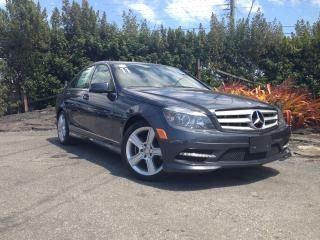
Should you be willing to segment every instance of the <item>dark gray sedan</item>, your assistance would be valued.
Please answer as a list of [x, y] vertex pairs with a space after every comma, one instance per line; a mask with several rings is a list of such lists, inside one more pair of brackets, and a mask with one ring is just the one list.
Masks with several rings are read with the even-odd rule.
[[56, 105], [58, 138], [62, 144], [70, 143], [73, 137], [84, 138], [107, 147], [120, 153], [129, 171], [136, 176], [143, 179], [157, 179], [167, 171], [182, 172], [209, 171], [229, 167], [258, 166], [276, 160], [284, 160], [290, 156], [288, 145], [290, 131], [279, 110], [272, 105], [246, 98], [214, 92], [205, 84], [174, 67], [155, 64], [132, 62], [114, 62], [105, 61], [95, 63], [83, 69], [65, 88], [62, 94], [58, 96]]

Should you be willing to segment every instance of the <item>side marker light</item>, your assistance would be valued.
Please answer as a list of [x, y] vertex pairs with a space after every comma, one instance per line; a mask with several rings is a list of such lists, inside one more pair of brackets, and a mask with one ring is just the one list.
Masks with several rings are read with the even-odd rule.
[[164, 140], [168, 140], [167, 134], [166, 134], [165, 130], [164, 130], [160, 128], [156, 128], [156, 131], [160, 139]]

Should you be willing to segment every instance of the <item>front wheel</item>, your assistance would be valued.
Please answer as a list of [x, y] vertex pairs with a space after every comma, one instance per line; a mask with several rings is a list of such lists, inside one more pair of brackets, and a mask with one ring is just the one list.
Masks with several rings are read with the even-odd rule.
[[153, 128], [147, 124], [143, 122], [137, 122], [130, 127], [126, 132], [124, 137], [124, 141], [122, 145], [122, 156], [127, 167], [132, 174], [138, 178], [144, 180], [156, 180], [160, 178], [163, 174], [163, 166], [162, 153], [156, 137], [155, 132]]

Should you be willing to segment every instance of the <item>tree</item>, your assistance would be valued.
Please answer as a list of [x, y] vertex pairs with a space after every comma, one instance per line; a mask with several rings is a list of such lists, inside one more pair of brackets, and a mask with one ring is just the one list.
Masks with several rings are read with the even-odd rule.
[[27, 82], [32, 81], [33, 73], [32, 69], [35, 65], [43, 60], [42, 58], [48, 47], [48, 25], [45, 18], [45, 12], [41, 12], [41, 11], [34, 2], [26, 0], [8, 0], [6, 6], [7, 10], [6, 14], [8, 19], [0, 24], [3, 26], [2, 36], [0, 40], [1, 42], [1, 55], [6, 59], [14, 87], [19, 96], [20, 101], [23, 103], [24, 111], [28, 111], [28, 87]]
[[16, 102], [21, 105], [27, 110], [28, 105], [27, 101], [54, 95], [60, 90], [65, 81], [69, 81], [88, 63], [101, 60], [133, 60], [160, 63], [179, 67], [191, 74], [195, 75], [198, 58], [201, 62], [201, 79], [210, 84], [217, 84], [216, 79], [222, 80], [220, 75], [213, 70], [218, 69], [262, 83], [273, 82], [279, 83], [284, 80], [290, 78], [295, 80], [298, 87], [308, 87], [314, 96], [320, 96], [320, 19], [311, 24], [303, 20], [298, 20], [295, 31], [289, 36], [284, 36], [281, 24], [275, 20], [269, 23], [262, 13], [258, 12], [250, 18], [240, 19], [235, 23], [219, 19], [213, 13], [210, 20], [210, 29], [206, 31], [200, 23], [198, 30], [185, 30], [180, 27], [176, 28], [168, 28], [162, 25], [158, 28], [152, 29], [146, 20], [139, 21], [132, 11], [124, 12], [122, 18], [123, 25], [119, 27], [110, 20], [105, 12], [95, 11], [87, 0], [77, 1], [62, 0], [62, 9], [55, 8], [51, 13], [50, 25], [47, 21], [47, 13], [40, 5], [28, 0], [7, 0], [6, 9], [0, 9], [0, 68], [1, 72], [0, 93], [2, 99], [9, 100], [10, 104], [4, 107], [4, 101], [0, 100], [0, 108], [9, 110], [8, 106]]
[[224, 44], [226, 35], [225, 30], [226, 25], [225, 27], [224, 21], [220, 22], [218, 20], [215, 14], [212, 14], [210, 22], [210, 30], [207, 37], [208, 55], [208, 59], [211, 64], [215, 67], [218, 68], [222, 68], [223, 66], [223, 60], [225, 48]]

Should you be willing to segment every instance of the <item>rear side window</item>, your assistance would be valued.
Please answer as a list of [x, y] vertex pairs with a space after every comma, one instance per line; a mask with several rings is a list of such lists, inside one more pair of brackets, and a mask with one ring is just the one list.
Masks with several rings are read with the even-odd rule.
[[94, 68], [94, 66], [90, 66], [92, 67], [89, 67], [84, 70], [79, 74], [78, 78], [77, 78], [71, 83], [71, 87], [73, 88], [77, 88], [84, 89], [89, 88], [89, 84], [91, 75]]
[[96, 68], [92, 77], [91, 83], [109, 83], [107, 84], [112, 85], [111, 72], [110, 74], [109, 68], [105, 65], [98, 65]]

